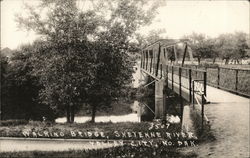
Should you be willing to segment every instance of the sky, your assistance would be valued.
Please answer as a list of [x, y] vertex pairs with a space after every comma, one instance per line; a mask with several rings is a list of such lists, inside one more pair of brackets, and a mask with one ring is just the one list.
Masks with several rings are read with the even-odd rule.
[[[208, 1], [208, 0], [195, 1], [189, 0], [166, 0], [166, 5], [159, 8], [158, 14], [155, 19], [150, 26], [145, 27], [140, 30], [141, 33], [146, 35], [150, 30], [165, 29], [166, 33], [162, 34], [162, 37], [167, 37], [176, 39], [180, 38], [185, 35], [191, 34], [193, 32], [206, 34], [206, 35], [211, 37], [215, 37], [223, 33], [233, 33], [237, 31], [241, 31], [249, 34], [250, 26], [249, 27], [250, 19], [250, 6], [248, 0], [230, 0], [232, 1], [212, 0]], [[36, 1], [24, 0], [3, 0], [1, 3], [1, 49], [7, 47], [14, 49], [18, 48], [22, 44], [30, 43], [39, 37], [33, 32], [27, 32], [23, 30], [18, 29], [15, 20], [15, 14], [23, 14], [24, 11], [23, 2], [34, 3]]]

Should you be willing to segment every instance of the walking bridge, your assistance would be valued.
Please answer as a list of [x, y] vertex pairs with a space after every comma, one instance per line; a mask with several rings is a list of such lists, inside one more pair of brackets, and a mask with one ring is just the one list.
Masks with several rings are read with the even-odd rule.
[[[166, 101], [168, 97], [165, 90], [170, 90], [179, 96], [180, 106], [180, 115], [182, 124], [189, 124], [189, 109], [184, 102], [188, 102], [193, 108], [198, 107], [200, 110], [202, 128], [205, 123], [209, 123], [208, 119], [205, 114], [204, 105], [210, 102], [216, 102], [219, 104], [225, 102], [214, 98], [218, 98], [217, 94], [221, 94], [225, 95], [225, 93], [221, 93], [221, 89], [214, 88], [208, 85], [207, 78], [207, 71], [205, 70], [196, 69], [184, 66], [185, 59], [188, 54], [191, 62], [193, 61], [192, 51], [187, 42], [183, 41], [178, 41], [162, 39], [144, 48], [141, 55], [141, 73], [145, 78], [149, 77], [154, 78], [152, 82], [148, 84], [155, 83], [155, 118], [165, 118], [167, 112], [166, 109]], [[182, 61], [181, 65], [178, 65], [177, 58], [178, 60], [178, 55], [182, 55]], [[236, 71], [236, 89], [237, 91], [238, 75], [238, 71]], [[230, 95], [233, 95], [235, 99], [239, 96], [226, 92]], [[218, 88], [223, 88], [219, 87], [220, 79], [218, 81]], [[247, 104], [246, 100], [243, 104]], [[218, 73], [218, 79], [219, 79], [219, 71]], [[177, 48], [182, 47], [183, 49]], [[228, 97], [226, 96], [220, 96], [223, 97]], [[183, 125], [186, 126], [191, 126], [189, 125]], [[171, 61], [170, 63], [169, 58]]]

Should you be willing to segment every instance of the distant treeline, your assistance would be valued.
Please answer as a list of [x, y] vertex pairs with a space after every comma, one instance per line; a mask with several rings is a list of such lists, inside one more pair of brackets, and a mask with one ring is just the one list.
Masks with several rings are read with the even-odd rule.
[[212, 59], [213, 63], [215, 63], [217, 58], [218, 59], [225, 60], [225, 64], [228, 64], [229, 60], [235, 60], [235, 63], [240, 63], [240, 59], [249, 58], [250, 56], [250, 39], [248, 34], [241, 32], [236, 32], [232, 34], [222, 34], [217, 37], [214, 38], [208, 37], [203, 34], [198, 34], [194, 33], [190, 35], [182, 37], [185, 39], [187, 39], [192, 49], [193, 53], [193, 56], [198, 59], [197, 60], [199, 64], [202, 59], [206, 59], [208, 58]]

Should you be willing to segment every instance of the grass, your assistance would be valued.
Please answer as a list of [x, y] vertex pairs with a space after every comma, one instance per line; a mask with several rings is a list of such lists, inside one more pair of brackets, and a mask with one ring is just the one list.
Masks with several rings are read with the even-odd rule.
[[[168, 129], [164, 128], [154, 128], [151, 130], [149, 130], [152, 124], [151, 122], [131, 123], [126, 122], [122, 123], [110, 123], [112, 122], [104, 123], [77, 123], [69, 124], [49, 123], [45, 123], [36, 121], [32, 121], [27, 124], [3, 126], [0, 127], [0, 137], [25, 137], [23, 133], [24, 132], [28, 133], [27, 137], [49, 138], [63, 138], [68, 139], [66, 138], [75, 139], [107, 139], [107, 135], [109, 139], [120, 139], [122, 137], [117, 136], [115, 132], [116, 131], [121, 135], [122, 132], [143, 132], [141, 133], [158, 132], [163, 133], [167, 132], [171, 133], [176, 132], [180, 132], [181, 128], [180, 124], [171, 124]], [[137, 140], [145, 138], [140, 138], [137, 133], [136, 137], [131, 137], [127, 136], [122, 138], [123, 140], [139, 139]], [[92, 134], [91, 136], [85, 135], [88, 131], [89, 132], [93, 133], [98, 131], [99, 135]], [[54, 133], [60, 134], [58, 133], [63, 132], [63, 135], [59, 136], [55, 135]], [[50, 136], [44, 135], [44, 131], [48, 132]], [[72, 136], [72, 131], [77, 134]], [[105, 136], [100, 135], [101, 131]], [[82, 132], [82, 135], [78, 134], [78, 132]], [[33, 134], [34, 131], [37, 135]]]
[[202, 123], [201, 108], [200, 110], [198, 106], [195, 106], [195, 109], [191, 108], [190, 107], [191, 113], [191, 118], [193, 121], [195, 129], [196, 129], [197, 135], [199, 139], [199, 140], [197, 141], [202, 142], [214, 141], [215, 139], [214, 135], [212, 134], [210, 129], [211, 127], [211, 125], [205, 121], [204, 122], [203, 132], [202, 129], [202, 125], [201, 121]]
[[126, 145], [125, 146], [115, 147], [105, 149], [91, 150], [81, 150], [59, 151], [40, 151], [18, 152], [6, 152], [0, 153], [1, 158], [55, 158], [59, 158], [57, 157], [66, 158], [114, 158], [112, 157], [121, 158], [149, 158], [153, 157], [158, 158], [194, 158], [198, 156], [193, 152], [184, 154], [179, 151], [179, 149], [171, 148], [166, 148], [165, 146], [151, 147], [142, 146], [134, 147]]
[[[151, 138], [147, 139], [138, 137], [126, 138], [122, 137], [123, 140], [138, 140], [142, 139], [143, 141], [152, 140], [154, 141], [154, 143], [145, 145], [133, 146], [130, 144], [126, 144], [122, 146], [103, 149], [85, 150], [54, 151], [39, 151], [5, 152], [0, 152], [0, 158], [10, 158], [14, 157], [23, 158], [21, 157], [30, 158], [36, 157], [43, 158], [56, 157], [79, 158], [100, 157], [104, 158], [119, 157], [134, 157], [138, 158], [143, 157], [155, 157], [159, 158], [164, 157], [166, 158], [171, 157], [177, 157], [182, 158], [195, 157], [197, 156], [193, 152], [184, 154], [179, 150], [185, 145], [178, 145], [178, 141], [192, 141], [196, 144], [197, 140], [193, 138], [186, 138], [181, 136], [177, 138], [172, 135], [172, 138], [165, 137], [164, 133], [169, 132], [167, 133], [175, 134], [180, 132], [181, 128], [180, 124], [172, 124], [167, 128], [155, 128], [151, 129], [152, 125], [152, 122], [132, 123], [97, 123], [67, 124], [63, 124], [36, 122], [32, 121], [27, 124], [0, 126], [0, 137], [23, 137], [22, 132], [24, 130], [40, 131], [44, 130], [48, 131], [52, 133], [57, 131], [64, 131], [65, 135], [64, 138], [72, 138], [69, 133], [73, 131], [81, 130], [82, 132], [87, 131], [101, 131], [108, 135], [110, 139], [117, 139], [121, 140], [121, 137], [115, 137], [113, 132], [118, 131], [121, 135], [121, 132], [141, 132], [143, 133], [158, 132], [162, 134], [162, 138]], [[167, 146], [162, 143], [163, 140], [171, 141], [175, 145]], [[108, 138], [97, 137], [100, 139], [106, 139]], [[155, 122], [155, 125], [160, 124], [159, 122]], [[73, 138], [79, 138], [78, 136]]]

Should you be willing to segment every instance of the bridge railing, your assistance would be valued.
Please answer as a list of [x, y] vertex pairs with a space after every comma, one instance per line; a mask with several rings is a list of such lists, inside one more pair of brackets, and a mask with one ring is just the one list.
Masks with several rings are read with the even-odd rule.
[[209, 66], [207, 67], [195, 65], [185, 65], [185, 67], [188, 67], [194, 69], [201, 69], [207, 72], [207, 84], [216, 88], [224, 90], [240, 95], [250, 98], [250, 85], [250, 79], [249, 81], [250, 75], [250, 69], [242, 68], [233, 68], [218, 66], [220, 67], [213, 67]]
[[[193, 104], [193, 108], [194, 108], [194, 104], [199, 105], [201, 110], [201, 125], [203, 131], [204, 125], [205, 123], [209, 123], [204, 112], [205, 111], [204, 106], [206, 102], [207, 88], [206, 89], [207, 83], [207, 73], [205, 70], [195, 69], [187, 67], [176, 66], [170, 65], [163, 65], [162, 63], [158, 63], [158, 67], [155, 63], [149, 62], [148, 61], [147, 65], [142, 65], [142, 68], [147, 71], [147, 73], [151, 74], [151, 75], [159, 80], [163, 79], [167, 80], [167, 84], [166, 86], [173, 90], [177, 91], [179, 95], [180, 99], [185, 98], [191, 103]], [[181, 110], [182, 112], [184, 107], [182, 101], [181, 102]], [[187, 93], [185, 97], [182, 95], [184, 95], [183, 91], [189, 92]], [[174, 89], [177, 88], [178, 86], [178, 89]], [[153, 65], [151, 66], [148, 65]]]
[[154, 77], [158, 79], [162, 79], [164, 78], [170, 81], [172, 89], [174, 89], [174, 84], [176, 84], [181, 88], [183, 88], [189, 91], [189, 100], [191, 103], [192, 90], [192, 86], [193, 80], [201, 80], [203, 81], [202, 85], [204, 94], [205, 96], [207, 95], [206, 91], [207, 81], [207, 73], [205, 70], [195, 69], [187, 67], [176, 66], [172, 65], [163, 65], [162, 63], [158, 63], [158, 65], [152, 60], [147, 61], [149, 60], [147, 58], [143, 58], [142, 61], [141, 67], [150, 74]]
[[248, 69], [227, 68], [223, 67], [218, 67], [216, 68], [207, 68], [208, 75], [208, 84], [214, 87], [228, 91], [238, 94], [248, 97], [250, 97], [250, 89], [249, 84], [250, 86], [250, 79], [249, 81], [250, 75], [250, 70]]
[[193, 89], [191, 88], [194, 86], [192, 86], [194, 79], [195, 81], [198, 80], [203, 82], [199, 82], [203, 90], [202, 91], [205, 96], [207, 95], [206, 89], [207, 83], [207, 72], [203, 70], [195, 69], [193, 69], [185, 67], [175, 66], [167, 65], [166, 72], [167, 70], [167, 73], [166, 78], [171, 82], [172, 86], [171, 86], [173, 90], [174, 84], [178, 84], [181, 88], [185, 88], [185, 89], [189, 90], [189, 100], [191, 103], [192, 97], [191, 99]]

